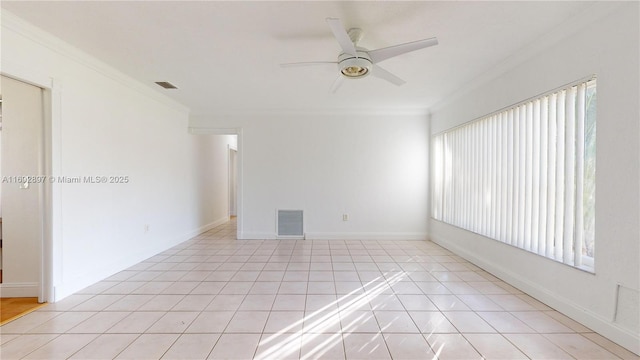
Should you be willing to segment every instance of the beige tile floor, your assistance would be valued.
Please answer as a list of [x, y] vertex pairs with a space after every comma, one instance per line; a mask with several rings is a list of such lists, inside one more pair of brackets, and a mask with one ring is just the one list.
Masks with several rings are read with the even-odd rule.
[[299, 241], [291, 240], [235, 241], [235, 222], [230, 222], [153, 257], [58, 302], [1, 327], [0, 359], [11, 359], [317, 359], [634, 359], [638, 357], [430, 241]]

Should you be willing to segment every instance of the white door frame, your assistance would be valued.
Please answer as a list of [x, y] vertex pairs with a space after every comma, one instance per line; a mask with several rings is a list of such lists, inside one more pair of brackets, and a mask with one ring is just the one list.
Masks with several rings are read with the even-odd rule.
[[[238, 151], [237, 146], [233, 146], [229, 144], [228, 147], [228, 171], [229, 201], [229, 216], [237, 216], [237, 153]], [[234, 204], [232, 213], [232, 209], [231, 204]], [[233, 187], [234, 191], [231, 191]]]
[[[61, 114], [61, 82], [46, 75], [14, 63], [2, 61], [0, 74], [43, 89], [43, 135], [40, 141], [41, 151], [39, 165], [40, 174], [54, 176], [54, 169], [59, 169], [57, 162], [52, 155], [54, 146], [59, 149], [60, 143], [59, 137], [53, 134], [59, 134]], [[38, 302], [54, 302], [55, 298], [53, 282], [54, 252], [54, 243], [60, 244], [59, 225], [57, 231], [54, 231], [54, 223], [59, 214], [53, 214], [54, 202], [54, 197], [59, 207], [60, 187], [46, 181], [39, 185], [40, 199], [40, 211], [42, 218], [41, 263], [39, 281]]]
[[189, 127], [189, 133], [195, 135], [237, 135], [237, 144], [236, 171], [237, 169], [236, 178], [236, 182], [237, 186], [236, 191], [237, 232], [236, 237], [238, 239], [244, 239], [243, 230], [243, 165], [242, 167], [243, 159], [243, 153], [242, 149], [243, 145], [242, 128], [219, 128], [197, 127]]

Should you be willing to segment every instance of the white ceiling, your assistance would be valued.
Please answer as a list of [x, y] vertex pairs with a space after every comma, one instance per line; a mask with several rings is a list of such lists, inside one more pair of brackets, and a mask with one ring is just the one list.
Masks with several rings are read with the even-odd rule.
[[[586, 9], [594, 3], [573, 1], [563, 2], [534, 1], [530, 2], [419, 2], [305, 2], [299, 1], [283, 2], [143, 1], [124, 2], [94, 1], [29, 2], [3, 0], [2, 7], [150, 86], [156, 81], [168, 81], [178, 86], [178, 90], [159, 90], [189, 107], [194, 115], [208, 115], [222, 112], [276, 110], [386, 110], [423, 111], [468, 83]], [[280, 68], [279, 63], [303, 61], [335, 61], [341, 50], [325, 21], [326, 17], [339, 17], [347, 28], [358, 27], [366, 31], [360, 46], [373, 49], [436, 36], [441, 44], [384, 61], [381, 66], [408, 82], [400, 88], [375, 77], [346, 81], [335, 95], [328, 91], [337, 76], [337, 67]]]

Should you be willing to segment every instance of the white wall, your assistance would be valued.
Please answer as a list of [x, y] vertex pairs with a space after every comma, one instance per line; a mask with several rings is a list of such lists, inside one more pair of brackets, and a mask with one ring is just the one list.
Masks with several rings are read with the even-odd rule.
[[[214, 167], [222, 161], [213, 155], [225, 140], [191, 135], [187, 133], [188, 109], [49, 35], [25, 23], [3, 9], [2, 16], [2, 73], [32, 81], [46, 83], [48, 78], [52, 87], [53, 101], [51, 148], [53, 176], [129, 176], [128, 184], [53, 184], [52, 220], [53, 284], [57, 300], [187, 239], [227, 219], [226, 204], [216, 205], [217, 187]], [[223, 215], [219, 210], [220, 205], [225, 210]], [[223, 168], [226, 173], [226, 160]]]
[[[228, 116], [217, 118], [193, 117], [190, 125], [195, 128], [242, 128], [239, 154], [241, 203], [239, 204], [240, 236], [249, 239], [275, 238], [276, 233], [275, 209], [301, 209], [305, 211], [305, 230], [307, 238], [339, 239], [425, 239], [427, 230], [428, 206], [425, 200], [427, 196], [428, 124], [426, 117], [422, 115], [264, 113]], [[342, 214], [348, 214], [350, 220], [342, 221]]]
[[[639, 174], [640, 170], [639, 107], [639, 14], [637, 1], [623, 5], [606, 17], [592, 21], [584, 28], [532, 55], [519, 65], [504, 72], [501, 76], [457, 97], [432, 113], [432, 134], [439, 132], [551, 89], [595, 73], [598, 80], [597, 137], [596, 217], [596, 237], [595, 274], [590, 274], [434, 220], [431, 221], [430, 234], [433, 240], [505, 278], [519, 287], [635, 352], [640, 353], [638, 298], [640, 283], [640, 237]], [[615, 320], [617, 285], [624, 287], [619, 300], [618, 316]]]

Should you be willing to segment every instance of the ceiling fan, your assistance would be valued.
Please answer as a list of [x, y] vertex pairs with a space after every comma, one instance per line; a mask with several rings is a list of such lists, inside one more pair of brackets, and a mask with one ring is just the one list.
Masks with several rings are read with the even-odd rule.
[[369, 50], [358, 46], [357, 45], [363, 34], [362, 30], [358, 28], [353, 28], [346, 31], [339, 18], [327, 18], [326, 20], [339, 44], [342, 50], [338, 57], [337, 61], [323, 61], [288, 63], [280, 64], [280, 66], [286, 68], [291, 67], [336, 64], [340, 73], [331, 88], [331, 92], [335, 93], [342, 84], [344, 79], [355, 79], [362, 78], [370, 74], [399, 86], [404, 84], [405, 81], [376, 64], [387, 59], [406, 53], [438, 44], [437, 38], [430, 38], [373, 50]]

